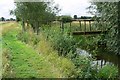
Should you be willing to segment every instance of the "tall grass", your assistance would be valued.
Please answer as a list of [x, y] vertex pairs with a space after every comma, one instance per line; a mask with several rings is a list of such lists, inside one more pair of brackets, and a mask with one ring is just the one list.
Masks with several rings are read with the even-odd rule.
[[39, 53], [39, 55], [44, 57], [46, 61], [49, 61], [49, 63], [51, 66], [51, 70], [54, 70], [52, 71], [57, 73], [56, 74], [60, 77], [74, 77], [76, 73], [76, 70], [74, 64], [68, 59], [64, 57], [58, 55], [58, 51], [53, 48], [53, 44], [47, 39], [47, 36], [45, 36], [44, 31], [40, 31], [39, 35], [34, 34], [31, 30], [27, 30], [27, 32], [26, 32], [22, 34], [23, 33], [18, 34], [18, 39], [19, 39], [26, 43], [33, 48]]

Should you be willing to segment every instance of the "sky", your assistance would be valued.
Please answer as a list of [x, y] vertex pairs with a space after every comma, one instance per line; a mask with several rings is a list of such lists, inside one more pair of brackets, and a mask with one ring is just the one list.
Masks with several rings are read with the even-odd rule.
[[[61, 10], [59, 14], [60, 15], [69, 15], [73, 17], [74, 15], [81, 16], [92, 16], [86, 12], [89, 11], [85, 9], [88, 7], [89, 7], [90, 3], [89, 4], [89, 0], [54, 0], [57, 5], [58, 3]], [[15, 18], [14, 16], [9, 15], [9, 11], [13, 9], [15, 9], [14, 2], [14, 0], [0, 0], [0, 17], [10, 18], [12, 18], [10, 17]]]

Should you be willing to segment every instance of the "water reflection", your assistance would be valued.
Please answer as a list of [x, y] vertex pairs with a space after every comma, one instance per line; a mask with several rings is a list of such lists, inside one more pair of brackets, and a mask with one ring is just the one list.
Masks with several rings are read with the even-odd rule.
[[[94, 63], [92, 64], [93, 66], [97, 64], [98, 65], [97, 68], [101, 68], [106, 65], [108, 64], [111, 65], [113, 64], [118, 67], [119, 77], [120, 75], [120, 56], [116, 55], [111, 52], [109, 52], [106, 50], [102, 51], [104, 50], [98, 50], [96, 57], [95, 55], [94, 57], [97, 59], [91, 63]], [[92, 57], [94, 56], [92, 55], [88, 52], [79, 48], [78, 47], [76, 52], [78, 53], [78, 54], [90, 57]]]

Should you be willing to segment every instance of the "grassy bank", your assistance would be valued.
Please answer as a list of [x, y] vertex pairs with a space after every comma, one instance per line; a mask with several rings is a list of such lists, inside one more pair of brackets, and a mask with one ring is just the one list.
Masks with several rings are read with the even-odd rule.
[[[58, 56], [56, 51], [53, 50], [49, 45], [45, 46], [47, 44], [45, 40], [44, 39], [40, 41], [40, 49], [34, 50], [32, 46], [28, 45], [23, 42], [19, 41], [17, 38], [17, 34], [21, 31], [20, 29], [20, 25], [17, 24], [19, 23], [8, 23], [10, 24], [5, 24], [3, 27], [3, 34], [2, 32], [3, 40], [3, 44], [2, 42], [3, 48], [3, 77], [8, 77], [25, 78], [29, 78], [38, 77], [36, 78], [43, 77], [50, 78], [69, 77], [73, 77], [75, 69], [74, 71], [75, 66], [73, 64], [69, 59], [61, 57]], [[39, 53], [37, 52], [40, 51]], [[49, 50], [51, 51], [48, 51]]]

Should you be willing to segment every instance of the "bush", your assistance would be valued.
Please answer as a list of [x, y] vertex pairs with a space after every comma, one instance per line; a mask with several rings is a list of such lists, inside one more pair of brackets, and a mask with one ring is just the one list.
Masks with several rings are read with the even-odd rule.
[[89, 58], [85, 56], [77, 55], [76, 57], [72, 59], [73, 62], [76, 67], [77, 72], [78, 72], [76, 76], [79, 78], [82, 78], [80, 77], [85, 78], [95, 78], [95, 74], [97, 73], [97, 70], [91, 66], [91, 64], [92, 58]]
[[62, 16], [61, 19], [63, 23], [72, 22], [72, 20], [71, 16]]
[[105, 65], [104, 67], [99, 70], [98, 75], [97, 73], [98, 78], [116, 78], [118, 74], [118, 72], [117, 68], [113, 65], [112, 66], [110, 65]]
[[22, 41], [23, 42], [27, 43], [28, 44], [35, 45], [40, 41], [39, 36], [33, 33], [27, 32], [22, 33], [24, 32], [20, 32], [18, 35], [18, 39]]
[[76, 43], [72, 36], [69, 35], [65, 33], [66, 34], [60, 33], [62, 32], [50, 31], [52, 32], [49, 37], [49, 40], [52, 42], [54, 49], [58, 51], [59, 55], [61, 55], [66, 56], [71, 50], [73, 54], [76, 50]]
[[13, 71], [12, 66], [10, 60], [12, 59], [11, 52], [9, 49], [5, 48], [3, 48], [2, 55], [2, 77], [5, 78], [12, 78], [16, 75], [15, 74]]

